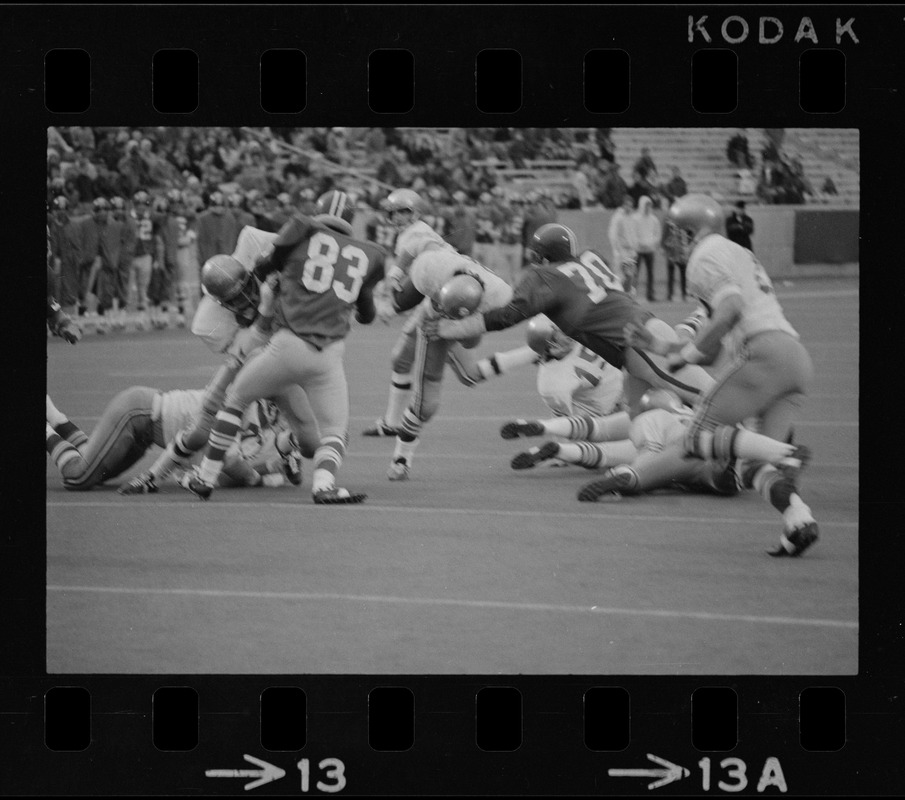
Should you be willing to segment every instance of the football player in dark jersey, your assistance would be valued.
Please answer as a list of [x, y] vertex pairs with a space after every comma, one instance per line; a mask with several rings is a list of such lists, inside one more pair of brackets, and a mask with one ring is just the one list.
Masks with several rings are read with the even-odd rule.
[[562, 224], [553, 223], [539, 227], [530, 242], [535, 264], [522, 275], [509, 305], [460, 320], [441, 320], [436, 323], [436, 336], [447, 339], [470, 338], [488, 331], [503, 330], [539, 314], [545, 314], [566, 335], [579, 342], [614, 366], [627, 371], [626, 401], [633, 412], [644, 393], [652, 387], [676, 391], [684, 402], [693, 403], [701, 393], [712, 385], [713, 379], [700, 366], [689, 370], [690, 364], [671, 374], [665, 359], [627, 345], [623, 331], [629, 323], [646, 326], [666, 339], [676, 335], [669, 325], [641, 307], [635, 299], [622, 290], [622, 283], [594, 250], [579, 251], [575, 234]]
[[280, 273], [280, 289], [276, 299], [274, 319], [275, 331], [265, 349], [244, 365], [229, 388], [223, 408], [218, 412], [202, 463], [186, 487], [204, 500], [210, 496], [222, 466], [224, 455], [236, 437], [244, 410], [254, 400], [274, 395], [294, 384], [305, 389], [320, 430], [320, 444], [314, 455], [312, 490], [315, 504], [360, 503], [366, 495], [335, 486], [335, 478], [344, 457], [348, 435], [349, 399], [343, 360], [344, 348], [353, 309], [358, 323], [369, 324], [376, 317], [372, 294], [375, 284], [384, 277], [385, 250], [375, 244], [354, 239], [352, 232], [353, 207], [346, 192], [332, 190], [318, 198], [315, 217], [295, 216], [285, 223], [273, 244], [273, 252], [256, 265], [255, 275], [261, 282], [274, 272]]

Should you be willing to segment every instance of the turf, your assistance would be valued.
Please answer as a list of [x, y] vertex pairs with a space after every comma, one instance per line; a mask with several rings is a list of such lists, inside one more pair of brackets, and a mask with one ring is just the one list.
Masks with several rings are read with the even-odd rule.
[[[671, 493], [598, 504], [577, 503], [576, 491], [594, 475], [578, 467], [515, 472], [508, 466], [513, 453], [541, 440], [501, 440], [498, 429], [507, 418], [545, 416], [531, 367], [469, 390], [447, 373], [440, 413], [425, 430], [409, 482], [390, 483], [385, 476], [394, 440], [363, 438], [360, 431], [385, 410], [389, 354], [400, 324], [355, 327], [347, 342], [346, 361], [352, 399], [351, 444], [339, 484], [369, 493], [363, 506], [315, 507], [310, 496], [311, 461], [306, 461], [303, 487], [218, 490], [206, 504], [173, 485], [152, 496], [119, 497], [115, 482], [86, 493], [65, 492], [52, 461], [47, 462], [47, 668], [50, 673], [92, 673], [855, 674], [858, 666], [858, 290], [854, 281], [803, 281], [778, 288], [781, 301], [812, 355], [817, 376], [795, 431], [815, 451], [804, 479], [802, 492], [820, 521], [821, 539], [802, 559], [770, 559], [764, 551], [777, 543], [780, 525], [775, 511], [752, 492], [734, 499]], [[57, 406], [88, 431], [115, 392], [135, 384], [165, 388], [202, 388], [219, 360], [184, 330], [85, 337], [74, 349], [55, 339], [48, 342], [48, 389]], [[522, 345], [525, 326], [484, 337], [479, 353]], [[677, 322], [692, 305], [659, 303], [652, 308], [669, 322]]]

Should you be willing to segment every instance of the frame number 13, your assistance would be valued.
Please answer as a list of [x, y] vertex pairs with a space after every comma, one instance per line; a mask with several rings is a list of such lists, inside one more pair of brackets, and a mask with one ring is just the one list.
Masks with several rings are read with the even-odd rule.
[[[745, 762], [738, 758], [726, 758], [719, 762], [719, 768], [725, 772], [721, 774], [726, 780], [720, 779], [716, 787], [725, 792], [741, 792], [748, 786], [748, 780]], [[757, 785], [757, 792], [763, 792], [768, 786], [774, 786], [784, 793], [788, 790], [782, 769], [777, 758], [769, 756], [765, 763]], [[708, 756], [697, 762], [702, 772], [702, 788], [706, 792], [711, 790], [711, 760]]]
[[[328, 782], [318, 780], [314, 785], [320, 792], [330, 793], [340, 792], [346, 785], [346, 779], [344, 775], [344, 765], [342, 761], [336, 758], [328, 758], [321, 760], [316, 767], [323, 772], [323, 776]], [[301, 774], [301, 790], [304, 794], [309, 791], [310, 773], [309, 759], [303, 758], [296, 764]]]

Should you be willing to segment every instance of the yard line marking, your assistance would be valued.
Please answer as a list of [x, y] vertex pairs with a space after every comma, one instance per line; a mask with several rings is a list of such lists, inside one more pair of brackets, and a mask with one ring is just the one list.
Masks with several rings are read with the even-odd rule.
[[849, 629], [858, 629], [860, 623], [844, 620], [838, 620], [727, 614], [659, 609], [631, 609], [606, 607], [513, 602], [371, 595], [354, 595], [334, 593], [268, 592], [206, 589], [76, 586], [48, 585], [47, 592], [96, 593], [132, 595], [195, 596], [200, 597], [319, 601], [334, 601], [476, 608], [493, 608], [497, 609], [646, 617], [696, 619], [710, 621], [744, 622], [779, 625], [792, 625]]
[[[503, 509], [476, 509], [373, 505], [363, 504], [342, 505], [342, 513], [382, 511], [397, 513], [402, 512], [440, 514], [458, 514], [476, 516], [486, 515], [516, 517], [548, 517], [558, 519], [566, 518], [590, 520], [629, 520], [651, 522], [691, 523], [709, 526], [715, 525], [764, 524], [770, 518], [734, 518], [667, 516], [632, 514], [590, 513], [538, 511], [522, 511]], [[202, 507], [196, 502], [149, 501], [144, 500], [137, 502], [124, 499], [120, 501], [50, 501], [45, 505], [49, 508], [62, 508], [71, 509], [75, 507], [98, 508], [123, 508], [132, 503], [134, 508], [180, 507], [197, 509]], [[327, 510], [323, 507], [305, 502], [296, 503], [261, 501], [256, 502], [239, 501], [221, 504], [224, 510], [236, 508], [289, 508], [297, 511], [300, 507], [312, 510]], [[820, 521], [821, 528], [858, 528], [858, 522]], [[331, 507], [328, 514], [337, 515], [337, 510]]]

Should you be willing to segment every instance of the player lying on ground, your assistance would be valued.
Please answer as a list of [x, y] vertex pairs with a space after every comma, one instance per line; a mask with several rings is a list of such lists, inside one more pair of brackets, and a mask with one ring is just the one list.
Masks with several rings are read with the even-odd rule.
[[512, 297], [512, 289], [500, 278], [474, 260], [460, 254], [433, 231], [420, 237], [409, 249], [414, 256], [409, 275], [400, 288], [394, 292], [394, 306], [401, 311], [417, 307], [418, 323], [412, 372], [413, 396], [403, 414], [387, 478], [392, 481], [407, 480], [410, 476], [412, 460], [424, 426], [439, 409], [443, 372], [451, 355], [456, 361], [471, 362], [471, 367], [463, 368], [466, 373], [473, 368], [477, 358], [466, 350], [477, 346], [480, 336], [470, 342], [456, 343], [436, 338], [428, 339], [420, 329], [426, 322], [445, 316], [460, 317], [476, 311], [486, 311], [504, 306]]
[[[665, 488], [673, 488], [731, 496], [739, 493], [741, 488], [735, 462], [720, 464], [713, 461], [674, 457], [670, 448], [683, 440], [693, 412], [690, 408], [682, 405], [677, 395], [665, 390], [653, 390], [645, 395], [642, 401], [643, 412], [632, 419], [627, 445], [635, 450], [636, 456], [624, 462], [611, 463], [602, 477], [588, 484], [579, 491], [578, 500], [587, 502], [613, 495], [633, 495]], [[551, 442], [550, 452], [566, 446]]]
[[701, 367], [689, 365], [673, 374], [669, 373], [665, 358], [649, 354], [627, 345], [624, 336], [625, 327], [630, 322], [660, 331], [664, 337], [674, 333], [669, 325], [641, 307], [635, 299], [622, 291], [620, 282], [597, 253], [588, 249], [579, 254], [574, 232], [562, 225], [550, 224], [540, 227], [532, 238], [531, 249], [536, 265], [526, 270], [515, 291], [512, 300], [504, 307], [473, 315], [463, 320], [441, 320], [431, 325], [427, 334], [444, 339], [465, 339], [479, 336], [485, 332], [506, 329], [538, 314], [544, 314], [568, 336], [580, 343], [618, 369], [625, 369], [626, 374], [624, 391], [629, 411], [636, 413], [641, 396], [652, 387], [674, 390], [684, 402], [691, 403], [714, 382]]
[[[123, 494], [140, 494], [154, 491], [174, 468], [186, 469], [194, 454], [201, 451], [206, 444], [216, 415], [222, 406], [227, 389], [244, 363], [268, 341], [271, 334], [273, 291], [269, 284], [260, 284], [253, 273], [255, 263], [270, 253], [277, 234], [247, 226], [241, 231], [234, 254], [213, 256], [202, 268], [203, 294], [192, 323], [192, 333], [200, 338], [213, 352], [226, 355], [226, 359], [204, 390], [202, 412], [191, 427], [179, 432], [148, 471], [134, 478], [119, 491]], [[298, 387], [289, 387], [273, 399], [292, 428], [294, 449], [298, 449], [305, 458], [312, 458], [319, 442], [319, 433], [307, 397]]]
[[[511, 462], [513, 469], [526, 469], [555, 458], [557, 465], [573, 464], [592, 469], [631, 462], [637, 454], [630, 440], [631, 419], [628, 412], [616, 409], [623, 406], [623, 372], [610, 365], [583, 346], [566, 336], [543, 314], [529, 321], [527, 332], [528, 346], [539, 354], [538, 391], [556, 416], [545, 420], [515, 420], [502, 425], [501, 436], [505, 439], [550, 435], [572, 440], [566, 443], [549, 442], [516, 455]], [[697, 310], [675, 327], [676, 336], [686, 341], [693, 337], [701, 322], [701, 312]], [[643, 403], [639, 410], [646, 410]]]
[[[153, 446], [166, 447], [180, 429], [191, 424], [202, 412], [203, 390], [180, 390], [164, 391], [150, 387], [134, 386], [117, 394], [106, 407], [91, 434], [87, 435], [56, 408], [48, 395], [46, 401], [46, 448], [62, 474], [64, 488], [75, 491], [84, 491], [119, 476], [135, 464]], [[225, 465], [222, 486], [281, 486], [288, 480], [300, 483], [300, 453], [292, 444], [292, 436], [275, 406], [265, 400], [248, 408], [242, 422], [240, 440], [228, 455]]]
[[210, 497], [223, 463], [223, 457], [237, 434], [244, 409], [254, 400], [291, 391], [304, 393], [310, 402], [321, 438], [314, 456], [312, 493], [315, 504], [361, 503], [367, 496], [336, 486], [335, 480], [345, 455], [348, 434], [349, 400], [343, 357], [353, 309], [358, 323], [370, 324], [376, 315], [372, 295], [375, 284], [383, 278], [385, 251], [375, 244], [354, 239], [352, 232], [353, 207], [348, 194], [334, 189], [317, 199], [315, 217], [295, 216], [285, 223], [273, 244], [273, 252], [255, 266], [255, 276], [263, 282], [272, 274], [279, 274], [279, 289], [274, 306], [275, 331], [266, 347], [244, 364], [227, 391], [222, 410], [218, 411], [202, 462], [185, 486], [203, 500]]
[[[692, 194], [678, 199], [670, 208], [669, 217], [689, 235], [691, 250], [686, 271], [689, 289], [711, 313], [709, 323], [687, 344], [666, 342], [634, 322], [627, 326], [626, 336], [632, 344], [668, 358], [674, 370], [690, 363], [707, 364], [714, 361], [726, 336], [734, 356], [698, 404], [683, 441], [672, 446], [676, 458], [689, 457], [720, 461], [740, 458], [748, 461], [742, 472], [745, 486], [754, 488], [782, 514], [783, 526], [779, 547], [769, 553], [775, 556], [800, 556], [818, 539], [818, 528], [810, 510], [798, 493], [798, 476], [811, 456], [807, 448], [788, 443], [794, 418], [813, 375], [813, 365], [794, 328], [787, 322], [767, 273], [751, 251], [732, 242], [721, 233], [724, 223], [722, 207], [709, 196]], [[756, 418], [760, 435], [737, 427], [740, 421]]]

